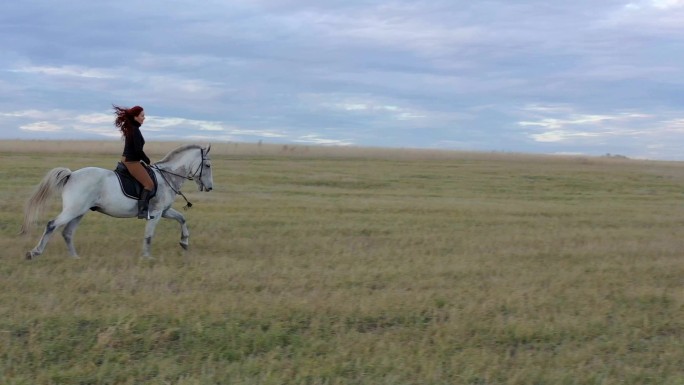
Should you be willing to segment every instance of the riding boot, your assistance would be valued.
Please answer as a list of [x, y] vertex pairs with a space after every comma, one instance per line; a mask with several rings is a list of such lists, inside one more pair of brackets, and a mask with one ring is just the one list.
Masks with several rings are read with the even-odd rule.
[[149, 202], [151, 198], [151, 191], [144, 188], [141, 193], [140, 198], [138, 201], [138, 210], [137, 219], [144, 219], [148, 220], [154, 218], [149, 215]]

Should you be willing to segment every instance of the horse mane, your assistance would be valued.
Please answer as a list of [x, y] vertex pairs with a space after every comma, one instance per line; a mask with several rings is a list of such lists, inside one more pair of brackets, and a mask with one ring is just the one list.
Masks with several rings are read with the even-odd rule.
[[169, 161], [175, 157], [177, 155], [190, 149], [202, 149], [202, 146], [201, 146], [197, 144], [186, 144], [188, 145], [183, 145], [171, 151], [164, 156], [160, 161], [156, 162], [157, 163], [163, 163]]

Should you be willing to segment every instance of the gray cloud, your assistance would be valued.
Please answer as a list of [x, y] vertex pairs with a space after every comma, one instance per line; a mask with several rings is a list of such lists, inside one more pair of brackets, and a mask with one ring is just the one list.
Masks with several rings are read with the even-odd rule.
[[682, 40], [684, 33], [684, 0], [649, 0], [549, 2], [539, 0], [456, 3], [449, 1], [272, 1], [205, 2], [200, 6], [187, 0], [103, 3], [78, 0], [56, 4], [45, 0], [30, 0], [0, 4], [0, 138], [117, 138], [109, 112], [110, 104], [143, 105], [150, 117], [144, 126], [151, 140], [200, 138], [217, 140], [408, 147], [417, 146], [491, 151], [548, 152], [600, 154], [608, 152], [641, 157], [680, 159], [682, 110]]

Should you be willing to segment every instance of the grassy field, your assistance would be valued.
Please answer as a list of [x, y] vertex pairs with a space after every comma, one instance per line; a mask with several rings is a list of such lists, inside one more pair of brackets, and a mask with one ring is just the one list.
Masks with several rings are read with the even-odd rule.
[[[74, 238], [81, 260], [69, 260], [62, 238], [57, 234], [37, 261], [24, 261], [23, 254], [35, 244], [48, 215], [30, 237], [18, 237], [26, 196], [51, 167], [115, 166], [121, 142], [0, 142], [0, 384], [278, 384], [640, 384], [684, 384], [684, 164], [615, 159], [421, 151], [238, 144], [213, 144], [214, 192], [199, 193], [191, 181], [184, 190], [195, 206], [185, 213], [191, 232], [191, 250], [185, 254], [177, 244], [181, 233], [176, 222], [161, 221], [152, 247], [154, 262], [140, 259], [144, 221], [115, 219], [94, 213], [86, 215]], [[150, 143], [147, 147], [154, 161], [176, 146], [170, 143]], [[50, 217], [60, 207], [56, 199]]]

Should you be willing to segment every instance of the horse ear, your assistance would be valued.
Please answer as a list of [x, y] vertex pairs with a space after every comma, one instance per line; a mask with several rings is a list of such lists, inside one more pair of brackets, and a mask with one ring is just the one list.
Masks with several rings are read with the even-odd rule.
[[208, 154], [211, 148], [211, 144], [209, 144], [206, 150], [206, 154]]

